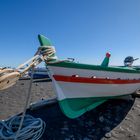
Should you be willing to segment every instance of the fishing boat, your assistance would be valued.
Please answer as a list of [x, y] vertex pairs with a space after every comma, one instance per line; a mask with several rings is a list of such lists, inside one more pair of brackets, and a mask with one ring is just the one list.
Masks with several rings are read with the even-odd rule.
[[[120, 97], [132, 94], [136, 91], [140, 89], [140, 68], [136, 66], [133, 67], [131, 62], [136, 60], [129, 56], [125, 60], [125, 66], [109, 66], [110, 53], [106, 53], [106, 55], [101, 65], [95, 65], [78, 63], [74, 61], [66, 60], [62, 60], [57, 58], [55, 49], [52, 44], [51, 41], [44, 36], [39, 34], [38, 38], [40, 43], [40, 46], [34, 57], [33, 57], [26, 62], [22, 64], [15, 69], [4, 69], [0, 71], [0, 91], [10, 87], [14, 85], [18, 79], [24, 75], [28, 70], [35, 67], [43, 61], [45, 61], [49, 76], [52, 80], [53, 86], [61, 109], [66, 116], [70, 118], [74, 118], [78, 117], [103, 103], [109, 99], [117, 98]], [[31, 70], [33, 73], [33, 69]]]
[[[60, 60], [56, 58], [55, 60], [48, 62], [47, 60], [46, 65], [49, 70], [49, 74], [52, 80], [55, 91], [60, 107], [65, 115], [70, 118], [75, 118], [80, 116], [86, 112], [98, 106], [103, 103], [109, 99], [115, 98], [128, 95], [133, 93], [140, 88], [140, 70], [135, 67], [125, 66], [108, 66], [109, 62], [110, 54], [106, 52], [106, 55], [101, 65], [92, 65], [73, 62], [66, 60]], [[45, 46], [53, 46], [51, 42], [45, 37], [41, 35], [38, 35], [41, 47], [45, 49]], [[52, 55], [56, 56], [56, 53]]]
[[[39, 67], [38, 67], [34, 69], [33, 75], [33, 79], [41, 79], [48, 78], [49, 80], [48, 69], [47, 68]], [[31, 76], [31, 69], [28, 73], [29, 76]]]

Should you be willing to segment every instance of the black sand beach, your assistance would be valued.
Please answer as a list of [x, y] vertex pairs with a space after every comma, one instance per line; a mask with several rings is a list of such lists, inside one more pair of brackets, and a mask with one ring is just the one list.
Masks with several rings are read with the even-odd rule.
[[[57, 103], [52, 104], [33, 111], [29, 110], [27, 112], [35, 117], [39, 117], [43, 119], [46, 123], [46, 130], [41, 140], [107, 140], [140, 140], [140, 132], [139, 134], [140, 126], [140, 98], [133, 98], [130, 96], [125, 99], [110, 100], [89, 112], [86, 113], [80, 117], [76, 119], [70, 119], [64, 116], [61, 111]], [[0, 91], [0, 120], [5, 119], [15, 114], [20, 113], [23, 109], [27, 92], [29, 85], [29, 80], [20, 80], [16, 85], [4, 91]], [[33, 82], [32, 95], [31, 102], [40, 101], [38, 100], [45, 99], [55, 97], [52, 87], [51, 82]]]

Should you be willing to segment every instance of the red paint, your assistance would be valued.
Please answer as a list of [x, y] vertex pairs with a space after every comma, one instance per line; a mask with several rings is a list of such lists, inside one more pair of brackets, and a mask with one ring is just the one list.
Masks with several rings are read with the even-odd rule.
[[110, 58], [111, 54], [107, 52], [106, 55], [107, 58]]
[[103, 84], [131, 84], [140, 83], [140, 80], [138, 79], [136, 80], [135, 78], [134, 80], [130, 79], [131, 80], [127, 79], [128, 80], [122, 79], [118, 79], [120, 78], [116, 79], [102, 78], [98, 78], [90, 77], [92, 78], [82, 77], [67, 76], [59, 75], [53, 75], [54, 79], [57, 81], [69, 82], [84, 83], [88, 83]]

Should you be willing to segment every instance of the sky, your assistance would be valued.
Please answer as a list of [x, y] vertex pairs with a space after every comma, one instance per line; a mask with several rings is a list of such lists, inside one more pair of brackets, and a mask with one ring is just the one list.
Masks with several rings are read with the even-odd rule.
[[[49, 38], [52, 42], [56, 49], [59, 59], [65, 59], [69, 57], [75, 58], [79, 62], [83, 63], [96, 64], [100, 64], [104, 58], [106, 52], [111, 52], [110, 65], [123, 65], [123, 61], [126, 56], [132, 56], [135, 58], [140, 57], [140, 0], [0, 0], [0, 66], [7, 66], [16, 67], [27, 60], [33, 56], [39, 46], [39, 42], [37, 38], [37, 34], [42, 34]], [[140, 60], [139, 60], [133, 64], [140, 64]]]

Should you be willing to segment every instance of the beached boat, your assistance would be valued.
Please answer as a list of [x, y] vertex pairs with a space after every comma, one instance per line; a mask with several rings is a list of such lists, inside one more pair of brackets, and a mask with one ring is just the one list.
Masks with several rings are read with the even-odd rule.
[[[49, 78], [48, 71], [48, 70], [49, 69], [45, 68], [38, 67], [34, 69], [33, 75], [33, 79], [40, 79]], [[29, 76], [31, 76], [31, 69], [28, 73]]]
[[[129, 56], [125, 60], [125, 66], [108, 66], [109, 62], [110, 55], [108, 52], [101, 65], [93, 65], [77, 63], [73, 61], [67, 60], [61, 60], [56, 57], [55, 50], [53, 46], [49, 40], [45, 36], [39, 35], [40, 46], [34, 57], [33, 57], [26, 62], [22, 64], [15, 69], [4, 69], [0, 71], [0, 90], [8, 88], [14, 85], [18, 79], [25, 75], [30, 68], [33, 74], [33, 69], [40, 63], [45, 60], [49, 76], [52, 80], [59, 104], [64, 114], [70, 118], [75, 118], [92, 109], [103, 103], [109, 99], [116, 98], [127, 95], [131, 94], [140, 89], [140, 68], [136, 66], [131, 67], [132, 61], [136, 60]], [[31, 80], [32, 82], [32, 77]]]
[[[108, 53], [107, 52], [106, 56], [101, 65], [93, 65], [77, 63], [65, 60], [63, 61], [57, 59], [49, 62], [47, 60], [47, 67], [49, 70], [50, 77], [52, 78], [53, 84], [57, 97], [60, 106], [64, 114], [70, 118], [74, 118], [79, 116], [88, 111], [94, 108], [108, 100], [114, 98], [131, 94], [133, 93], [140, 88], [140, 70], [136, 68], [123, 66], [114, 67], [112, 66], [108, 66], [110, 54]], [[39, 35], [39, 39], [42, 49], [44, 45], [44, 51], [46, 46], [52, 46], [51, 42], [48, 39], [41, 35]]]

